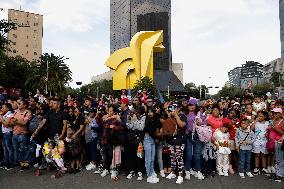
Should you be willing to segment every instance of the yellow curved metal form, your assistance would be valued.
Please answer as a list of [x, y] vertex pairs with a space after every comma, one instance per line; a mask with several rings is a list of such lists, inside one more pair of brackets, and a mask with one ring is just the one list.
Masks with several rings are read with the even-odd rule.
[[116, 51], [109, 57], [105, 64], [105, 65], [114, 70], [113, 81], [113, 89], [115, 90], [128, 89], [132, 89], [136, 81], [143, 77], [148, 77], [153, 79], [154, 70], [153, 69], [154, 66], [153, 61], [154, 52], [162, 52], [166, 48], [162, 45], [163, 41], [163, 30], [157, 31], [142, 31], [135, 34], [132, 38], [130, 42], [130, 47], [123, 48]]

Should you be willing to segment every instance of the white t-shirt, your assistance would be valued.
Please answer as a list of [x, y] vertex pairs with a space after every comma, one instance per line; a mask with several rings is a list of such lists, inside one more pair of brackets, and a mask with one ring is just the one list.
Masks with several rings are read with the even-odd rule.
[[[2, 133], [7, 133], [13, 131], [13, 128], [11, 127], [5, 127], [2, 123]], [[4, 115], [3, 116], [3, 120], [5, 120], [9, 118], [13, 117], [14, 114], [10, 111], [9, 111]]]

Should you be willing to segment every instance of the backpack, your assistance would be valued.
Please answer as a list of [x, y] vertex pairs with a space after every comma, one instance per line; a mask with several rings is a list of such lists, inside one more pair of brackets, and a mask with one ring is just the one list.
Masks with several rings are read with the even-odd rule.
[[196, 128], [195, 129], [198, 135], [199, 139], [201, 142], [205, 142], [206, 143], [210, 141], [212, 136], [212, 132], [211, 128], [206, 125], [202, 125], [200, 126], [196, 126]]

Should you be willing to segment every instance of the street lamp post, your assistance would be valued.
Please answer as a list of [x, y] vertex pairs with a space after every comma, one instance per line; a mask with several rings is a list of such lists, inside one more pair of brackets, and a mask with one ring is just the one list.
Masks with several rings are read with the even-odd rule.
[[48, 84], [49, 70], [49, 64], [47, 59], [46, 73], [46, 83], [45, 90], [45, 94], [48, 94]]

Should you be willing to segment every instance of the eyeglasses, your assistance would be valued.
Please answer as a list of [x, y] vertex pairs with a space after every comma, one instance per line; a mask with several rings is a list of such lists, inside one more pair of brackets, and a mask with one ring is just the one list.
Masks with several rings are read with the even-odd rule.
[[146, 101], [146, 103], [150, 103], [154, 101]]

